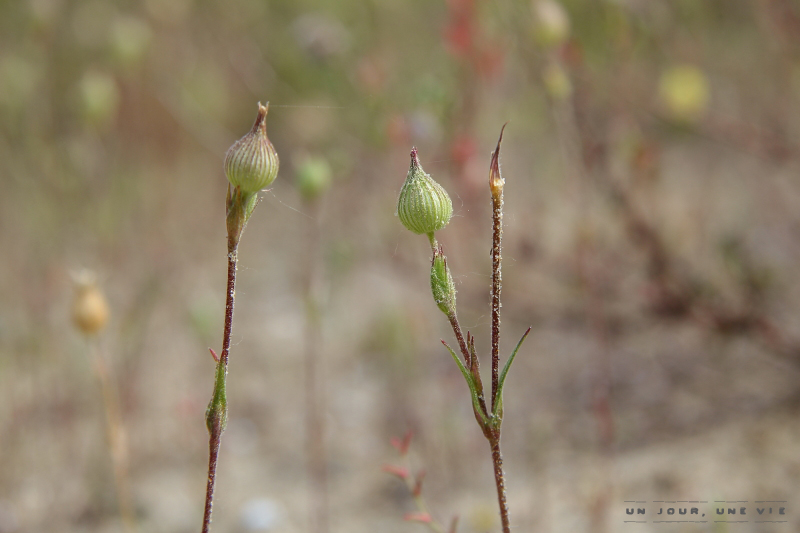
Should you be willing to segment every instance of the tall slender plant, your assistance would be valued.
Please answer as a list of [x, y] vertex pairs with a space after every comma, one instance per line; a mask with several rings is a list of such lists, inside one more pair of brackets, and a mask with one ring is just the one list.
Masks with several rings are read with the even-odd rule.
[[227, 288], [222, 350], [219, 356], [210, 350], [217, 364], [212, 398], [206, 412], [206, 423], [210, 436], [208, 474], [202, 533], [208, 533], [210, 529], [217, 463], [222, 433], [226, 425], [228, 414], [226, 391], [226, 382], [234, 308], [238, 245], [245, 226], [258, 202], [258, 192], [267, 187], [275, 180], [279, 166], [278, 155], [267, 136], [266, 121], [269, 103], [263, 106], [259, 102], [257, 117], [251, 131], [231, 146], [226, 155], [224, 169], [229, 183], [226, 200], [227, 250]]
[[501, 175], [499, 159], [504, 125], [491, 159], [489, 174], [489, 183], [492, 205], [492, 254], [491, 317], [491, 398], [487, 406], [480, 371], [479, 359], [475, 349], [474, 338], [468, 331], [465, 338], [458, 320], [456, 309], [456, 290], [443, 250], [435, 238], [435, 232], [444, 228], [452, 216], [452, 203], [446, 191], [423, 170], [418, 157], [416, 148], [412, 148], [410, 169], [398, 197], [397, 214], [404, 226], [415, 234], [426, 234], [432, 247], [431, 286], [434, 301], [450, 322], [464, 362], [444, 340], [442, 342], [454, 359], [466, 381], [470, 391], [475, 418], [490, 446], [503, 533], [511, 532], [500, 443], [503, 414], [503, 387], [510, 367], [522, 343], [530, 331], [525, 331], [500, 373], [499, 358], [501, 272], [501, 256], [504, 180]]
[[94, 368], [100, 386], [106, 417], [106, 429], [109, 449], [112, 461], [117, 500], [124, 532], [129, 533], [135, 531], [135, 514], [130, 493], [129, 467], [127, 435], [121, 411], [117, 387], [110, 368], [103, 355], [97, 336], [105, 327], [109, 318], [109, 307], [104, 294], [97, 283], [94, 273], [84, 270], [74, 275], [76, 291], [72, 309], [73, 321], [76, 327], [84, 336], [87, 343], [88, 353]]
[[298, 162], [295, 183], [303, 201], [304, 210], [310, 213], [307, 236], [306, 267], [303, 277], [303, 289], [305, 304], [304, 361], [306, 448], [307, 471], [309, 491], [309, 533], [328, 533], [330, 529], [330, 520], [327, 465], [325, 439], [325, 415], [326, 395], [323, 362], [320, 357], [322, 344], [322, 293], [324, 263], [321, 259], [323, 230], [322, 220], [324, 195], [331, 186], [331, 169], [326, 159], [319, 157], [303, 157]]

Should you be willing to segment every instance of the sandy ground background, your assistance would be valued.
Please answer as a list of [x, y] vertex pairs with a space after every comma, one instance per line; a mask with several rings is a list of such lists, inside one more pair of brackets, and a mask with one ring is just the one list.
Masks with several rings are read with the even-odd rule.
[[[601, 1], [291, 2], [192, 0], [150, 1], [29, 0], [0, 5], [0, 533], [122, 532], [100, 389], [92, 359], [99, 352], [108, 363], [127, 438], [135, 532], [180, 533], [200, 530], [209, 438], [203, 421], [215, 371], [208, 347], [220, 350], [225, 290], [224, 153], [252, 124], [258, 101], [270, 101], [268, 132], [282, 160], [279, 177], [258, 206], [242, 238], [229, 379], [230, 422], [222, 443], [213, 530], [309, 532], [310, 487], [306, 466], [304, 354], [311, 348], [320, 358], [331, 532], [411, 532], [425, 527], [402, 519], [416, 508], [401, 482], [381, 469], [402, 462], [389, 440], [412, 430], [411, 467], [427, 471], [423, 494], [438, 521], [460, 515], [460, 533], [499, 531], [489, 449], [473, 420], [466, 384], [439, 340], [453, 341], [446, 320], [430, 299], [428, 243], [404, 229], [393, 213], [412, 145], [417, 145], [424, 168], [449, 190], [456, 213], [439, 235], [457, 283], [460, 323], [475, 334], [485, 370], [489, 351], [490, 206], [487, 185], [489, 158], [503, 123], [510, 120], [502, 150], [506, 193], [502, 352], [506, 357], [528, 325], [533, 328], [507, 380], [503, 445], [512, 522], [516, 532], [786, 532], [800, 530], [800, 145], [800, 6], [789, 0], [682, 2]], [[110, 306], [110, 323], [89, 342], [72, 326], [73, 273], [91, 268]], [[651, 502], [645, 524], [625, 524], [627, 501], [706, 501], [707, 523], [656, 524]], [[305, 200], [294, 185], [310, 157], [329, 169], [331, 185], [317, 200]], [[748, 523], [714, 523], [713, 507], [719, 501], [748, 501]], [[785, 502], [785, 523], [755, 523], [755, 501]], [[308, 298], [320, 307], [320, 327], [309, 329]]]

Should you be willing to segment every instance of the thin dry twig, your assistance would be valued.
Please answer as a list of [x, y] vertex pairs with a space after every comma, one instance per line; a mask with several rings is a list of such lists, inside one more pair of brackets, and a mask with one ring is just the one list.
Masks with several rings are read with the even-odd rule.
[[106, 418], [106, 426], [119, 508], [124, 530], [129, 533], [135, 531], [135, 520], [130, 491], [129, 480], [129, 465], [126, 433], [122, 419], [116, 389], [113, 384], [109, 369], [96, 343], [93, 339], [90, 343], [90, 352], [101, 389]]
[[404, 466], [384, 465], [383, 471], [393, 475], [403, 481], [416, 507], [416, 511], [404, 514], [404, 520], [424, 524], [434, 533], [456, 533], [458, 519], [457, 515], [452, 518], [450, 527], [446, 529], [442, 523], [434, 519], [422, 494], [422, 487], [425, 476], [425, 471], [421, 470], [414, 476], [410, 475], [411, 469], [408, 453], [412, 436], [410, 430], [402, 440], [395, 437], [391, 438], [391, 443], [398, 451]]

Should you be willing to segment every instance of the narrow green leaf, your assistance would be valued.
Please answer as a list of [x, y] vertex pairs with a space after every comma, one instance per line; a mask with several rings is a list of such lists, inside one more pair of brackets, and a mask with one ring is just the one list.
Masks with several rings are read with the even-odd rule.
[[441, 341], [450, 353], [454, 360], [457, 364], [469, 387], [472, 399], [473, 407], [474, 411], [479, 414], [484, 425], [488, 425], [489, 422], [481, 407], [478, 390], [477, 390], [475, 382], [472, 376], [456, 353], [452, 349], [445, 341]]
[[496, 397], [493, 402], [495, 407], [492, 414], [493, 418], [499, 418], [500, 414], [502, 411], [502, 395], [504, 383], [511, 365], [517, 353], [523, 342], [531, 331], [531, 327], [530, 326], [522, 336], [506, 363], [500, 375], [497, 388]]

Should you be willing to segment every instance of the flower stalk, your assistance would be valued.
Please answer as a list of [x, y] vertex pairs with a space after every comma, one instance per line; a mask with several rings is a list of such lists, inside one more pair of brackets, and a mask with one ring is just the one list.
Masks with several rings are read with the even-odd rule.
[[107, 300], [97, 284], [94, 274], [88, 271], [83, 271], [74, 275], [76, 290], [75, 298], [73, 302], [72, 316], [74, 324], [87, 341], [88, 354], [99, 383], [105, 412], [107, 440], [111, 457], [118, 505], [123, 528], [126, 533], [135, 532], [135, 514], [130, 491], [128, 446], [126, 430], [121, 411], [118, 391], [110, 369], [101, 351], [97, 336], [107, 325], [109, 317], [109, 310]]
[[423, 171], [415, 148], [411, 153], [411, 167], [398, 199], [397, 213], [403, 225], [414, 233], [427, 235], [432, 248], [431, 287], [434, 300], [441, 311], [447, 316], [457, 340], [461, 358], [456, 353], [446, 342], [442, 341], [457, 365], [469, 387], [475, 418], [490, 446], [503, 533], [511, 532], [500, 443], [503, 414], [503, 388], [511, 365], [522, 343], [530, 332], [530, 328], [524, 333], [501, 372], [499, 362], [500, 319], [502, 274], [501, 270], [504, 179], [501, 174], [499, 160], [504, 124], [491, 159], [489, 175], [489, 185], [492, 203], [492, 253], [491, 318], [491, 397], [488, 407], [484, 394], [479, 361], [475, 348], [474, 338], [468, 331], [465, 338], [458, 320], [456, 309], [455, 287], [442, 248], [435, 239], [434, 232], [445, 227], [452, 214], [452, 204], [444, 189]]
[[493, 228], [492, 235], [492, 249], [491, 253], [492, 261], [491, 310], [491, 342], [492, 364], [492, 408], [494, 411], [496, 405], [499, 374], [499, 347], [500, 325], [500, 298], [502, 282], [501, 262], [502, 256], [501, 252], [502, 234], [504, 180], [501, 175], [499, 161], [500, 147], [505, 127], [505, 124], [501, 130], [496, 149], [492, 154], [489, 183], [492, 200]]
[[300, 160], [295, 177], [295, 184], [304, 203], [304, 209], [310, 216], [306, 239], [306, 252], [303, 262], [307, 267], [302, 274], [303, 293], [305, 302], [304, 349], [304, 380], [305, 404], [304, 408], [306, 465], [309, 494], [308, 511], [309, 533], [329, 533], [330, 521], [327, 456], [325, 438], [326, 407], [325, 372], [322, 356], [322, 302], [324, 263], [322, 256], [323, 208], [324, 197], [332, 182], [332, 174], [328, 161], [322, 158], [308, 156]]
[[226, 199], [227, 251], [227, 270], [226, 301], [222, 350], [219, 356], [209, 349], [216, 363], [213, 393], [206, 412], [206, 423], [209, 433], [209, 454], [208, 473], [202, 529], [202, 533], [210, 532], [217, 465], [222, 435], [225, 429], [228, 417], [226, 385], [234, 312], [236, 275], [238, 259], [238, 246], [243, 231], [258, 202], [258, 191], [270, 185], [277, 175], [279, 163], [278, 157], [266, 134], [266, 118], [269, 104], [262, 106], [259, 102], [257, 118], [250, 132], [233, 144], [226, 154], [225, 173], [229, 182]]

